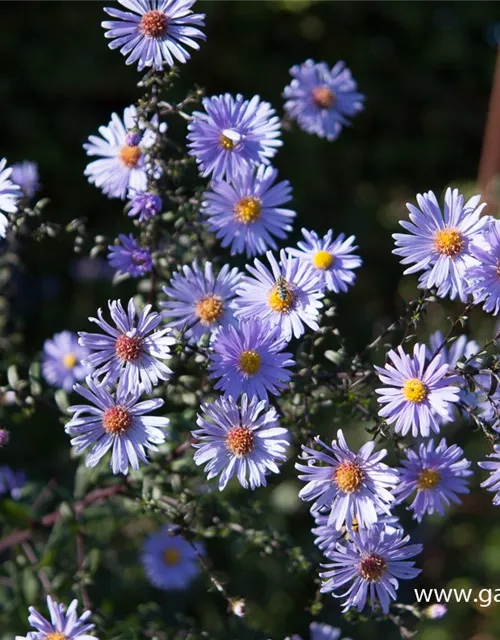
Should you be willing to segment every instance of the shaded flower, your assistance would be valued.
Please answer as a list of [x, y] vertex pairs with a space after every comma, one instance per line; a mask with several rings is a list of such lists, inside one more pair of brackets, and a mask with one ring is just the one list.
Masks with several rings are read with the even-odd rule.
[[202, 207], [202, 213], [206, 217], [210, 231], [214, 233], [224, 247], [230, 246], [232, 255], [245, 252], [249, 257], [265, 252], [268, 248], [277, 249], [275, 238], [284, 239], [292, 229], [291, 221], [296, 216], [295, 212], [281, 206], [291, 200], [291, 188], [288, 180], [274, 184], [278, 174], [277, 170], [269, 166], [261, 165], [256, 169], [251, 166], [245, 167], [241, 173], [228, 181], [212, 181], [210, 190], [205, 192]]
[[87, 405], [73, 405], [67, 409], [73, 416], [65, 427], [65, 432], [72, 436], [71, 443], [79, 453], [92, 446], [84, 462], [87, 467], [95, 467], [104, 455], [111, 449], [111, 467], [114, 474], [128, 474], [129, 464], [136, 471], [139, 467], [139, 461], [149, 464], [145, 454], [146, 449], [157, 451], [157, 445], [165, 442], [165, 436], [162, 430], [168, 426], [169, 420], [163, 417], [155, 417], [146, 415], [164, 405], [163, 399], [156, 398], [139, 402], [141, 391], [139, 385], [127, 386], [122, 377], [114, 394], [104, 385], [88, 377], [86, 381], [88, 389], [77, 383], [74, 390], [95, 406]]
[[6, 429], [0, 427], [0, 448], [2, 448], [8, 444], [10, 439], [10, 432]]
[[[324, 581], [321, 588], [322, 593], [331, 592], [334, 597], [344, 598], [342, 612], [354, 607], [359, 611], [363, 610], [368, 600], [373, 610], [378, 602], [384, 613], [389, 613], [390, 600], [395, 600], [400, 579], [414, 579], [420, 572], [408, 559], [422, 552], [422, 544], [408, 545], [409, 539], [402, 529], [387, 528], [379, 524], [368, 529], [351, 532], [344, 544], [337, 543], [336, 549], [329, 552], [331, 563], [322, 565], [327, 570], [319, 574]], [[350, 584], [347, 590], [341, 593], [337, 590]]]
[[361, 266], [362, 262], [361, 258], [352, 252], [358, 247], [353, 245], [355, 239], [353, 235], [345, 240], [345, 235], [341, 234], [333, 240], [333, 231], [329, 230], [321, 240], [314, 231], [309, 231], [303, 228], [302, 233], [306, 241], [297, 243], [298, 249], [287, 248], [287, 252], [292, 256], [303, 260], [311, 266], [323, 287], [336, 293], [341, 291], [346, 292], [349, 286], [354, 283], [356, 276], [353, 270]]
[[[330, 517], [330, 512], [313, 512], [316, 526], [310, 530], [315, 536], [314, 544], [321, 550], [327, 554], [330, 548], [335, 547], [335, 543], [346, 535], [347, 531], [346, 527], [337, 528], [335, 524], [329, 523]], [[378, 512], [378, 523], [388, 526], [396, 528], [400, 526], [398, 517], [382, 512]], [[356, 517], [353, 520], [353, 530], [357, 531], [359, 527]]]
[[486, 488], [488, 491], [495, 492], [493, 503], [496, 507], [500, 505], [500, 445], [496, 444], [494, 446], [494, 453], [487, 455], [488, 460], [483, 462], [478, 462], [479, 467], [490, 472], [490, 476], [479, 486]]
[[178, 528], [168, 525], [148, 536], [143, 546], [141, 558], [143, 565], [149, 580], [156, 588], [167, 590], [184, 590], [188, 585], [200, 572], [197, 553], [204, 555], [204, 547], [199, 543], [189, 543], [179, 535], [174, 535]]
[[150, 272], [153, 268], [153, 261], [149, 249], [140, 246], [136, 239], [131, 235], [119, 234], [118, 238], [120, 243], [119, 245], [112, 245], [108, 246], [109, 251], [108, 258], [110, 265], [120, 273], [124, 274], [128, 274], [134, 277], [140, 277]]
[[398, 481], [398, 472], [381, 462], [388, 452], [384, 449], [374, 454], [375, 443], [371, 441], [363, 445], [357, 454], [349, 449], [342, 430], [338, 430], [337, 435], [338, 440], [333, 440], [330, 448], [317, 436], [314, 441], [322, 447], [321, 451], [302, 445], [303, 455], [301, 460], [308, 463], [294, 465], [303, 474], [298, 476], [307, 485], [299, 492], [299, 497], [306, 501], [313, 501], [312, 511], [330, 510], [327, 523], [339, 530], [345, 524], [350, 531], [355, 524], [361, 528], [369, 527], [378, 521], [382, 512], [390, 516], [389, 508], [394, 499], [391, 491]]
[[480, 351], [480, 345], [475, 341], [470, 339], [464, 334], [458, 336], [451, 344], [445, 344], [445, 337], [441, 331], [437, 330], [429, 337], [429, 344], [426, 353], [428, 359], [432, 359], [438, 350], [444, 360], [448, 365], [450, 373], [455, 373], [457, 362], [463, 359], [467, 360]]
[[439, 421], [451, 421], [453, 404], [459, 402], [459, 388], [451, 385], [457, 379], [447, 376], [449, 367], [440, 352], [430, 362], [426, 362], [426, 347], [422, 344], [415, 344], [412, 357], [404, 353], [402, 346], [388, 352], [387, 356], [389, 361], [383, 368], [376, 366], [376, 370], [382, 383], [388, 386], [374, 390], [380, 395], [378, 402], [385, 405], [379, 410], [379, 414], [389, 424], [395, 423], [395, 432], [404, 435], [411, 431], [414, 437], [420, 434], [424, 437], [429, 436], [431, 431], [439, 433]]
[[118, 0], [120, 4], [128, 9], [126, 12], [112, 7], [105, 7], [104, 11], [113, 18], [118, 20], [102, 21], [102, 27], [107, 30], [104, 37], [112, 39], [109, 45], [110, 49], [119, 49], [126, 58], [126, 65], [137, 63], [139, 72], [148, 66], [160, 71], [165, 63], [172, 67], [176, 60], [184, 64], [191, 57], [187, 47], [198, 50], [199, 46], [195, 39], [206, 39], [205, 35], [197, 27], [204, 27], [204, 14], [195, 14], [191, 10], [195, 0]]
[[14, 500], [19, 500], [21, 496], [21, 491], [27, 482], [27, 476], [23, 470], [14, 470], [10, 467], [6, 465], [2, 465], [0, 468], [0, 495], [9, 494], [10, 498]]
[[421, 443], [417, 452], [410, 449], [406, 449], [406, 460], [402, 460], [403, 467], [399, 469], [400, 482], [393, 492], [399, 503], [416, 491], [416, 495], [409, 509], [414, 512], [414, 518], [420, 522], [425, 514], [431, 514], [436, 512], [443, 516], [451, 502], [459, 505], [460, 501], [457, 494], [469, 493], [466, 478], [473, 474], [469, 468], [471, 463], [463, 457], [463, 450], [457, 445], [447, 446], [446, 440], [442, 439], [436, 447], [432, 439], [425, 443]]
[[243, 393], [239, 406], [232, 397], [218, 399], [213, 402], [202, 405], [202, 414], [198, 414], [197, 425], [201, 428], [192, 432], [196, 440], [193, 446], [197, 449], [193, 460], [199, 465], [206, 463], [207, 480], [219, 475], [219, 489], [223, 490], [234, 475], [243, 487], [254, 489], [260, 486], [266, 486], [266, 476], [269, 472], [280, 473], [277, 464], [286, 460], [286, 450], [289, 445], [289, 433], [287, 429], [279, 426], [279, 417], [275, 409], [264, 400], [259, 401], [257, 397], [249, 398]]
[[226, 179], [233, 180], [249, 165], [268, 164], [282, 142], [279, 138], [280, 134], [280, 120], [275, 111], [268, 102], [261, 101], [259, 96], [255, 96], [249, 101], [239, 94], [235, 97], [227, 93], [223, 95], [204, 98], [202, 102], [205, 112], [195, 111], [188, 127], [189, 154], [195, 157], [203, 176], [211, 175], [214, 180]]
[[75, 382], [83, 380], [90, 371], [89, 367], [83, 364], [82, 360], [90, 353], [86, 348], [78, 344], [78, 337], [75, 333], [68, 331], [64, 331], [54, 335], [51, 339], [47, 339], [44, 343], [42, 361], [42, 374], [45, 379], [50, 385], [64, 389], [67, 392], [71, 392]]
[[245, 276], [238, 289], [236, 317], [244, 319], [251, 318], [259, 318], [271, 327], [277, 326], [282, 337], [288, 341], [294, 336], [298, 339], [305, 331], [305, 325], [314, 330], [319, 328], [317, 321], [322, 303], [323, 294], [319, 282], [310, 265], [298, 259], [288, 257], [283, 249], [280, 253], [279, 265], [270, 250], [265, 254], [271, 266], [271, 271], [258, 259], [253, 260], [255, 266], [247, 265], [247, 269], [253, 277]]
[[[339, 628], [335, 628], [325, 623], [320, 623], [314, 622], [310, 624], [309, 631], [310, 631], [309, 640], [339, 640], [342, 633]], [[302, 640], [301, 636], [295, 635], [284, 639], [287, 640]]]
[[46, 619], [36, 611], [35, 607], [29, 607], [29, 613], [28, 622], [35, 630], [28, 633], [26, 637], [16, 636], [16, 640], [99, 640], [93, 635], [87, 633], [92, 630], [95, 625], [90, 622], [91, 611], [86, 611], [79, 617], [77, 612], [78, 600], [73, 600], [67, 609], [64, 604], [60, 604], [47, 595], [47, 605], [50, 616], [50, 621]]
[[308, 133], [317, 135], [330, 141], [337, 139], [343, 127], [350, 124], [349, 118], [363, 109], [364, 95], [357, 92], [357, 85], [344, 62], [339, 61], [330, 69], [326, 63], [316, 63], [309, 58], [301, 65], [295, 65], [289, 70], [293, 78], [291, 82], [284, 90], [283, 96], [286, 100], [284, 107], [289, 117], [296, 120], [301, 128]]
[[168, 287], [163, 287], [164, 293], [172, 299], [161, 303], [161, 307], [165, 310], [165, 315], [170, 318], [169, 325], [184, 331], [190, 342], [197, 343], [206, 333], [212, 333], [219, 328], [235, 322], [233, 314], [235, 307], [233, 300], [236, 294], [236, 288], [242, 275], [236, 268], [231, 269], [227, 264], [223, 266], [218, 275], [214, 275], [211, 262], [205, 262], [202, 269], [195, 261], [191, 266], [185, 265], [173, 276]]
[[276, 395], [287, 386], [293, 374], [287, 369], [295, 364], [291, 353], [281, 351], [286, 347], [286, 342], [281, 335], [278, 327], [271, 329], [256, 319], [241, 322], [239, 327], [229, 326], [219, 331], [215, 336], [209, 369], [211, 379], [219, 379], [214, 386], [217, 390], [221, 390], [227, 396], [237, 398], [241, 394], [246, 394], [250, 397], [256, 396], [261, 400], [267, 399], [269, 393]]
[[23, 193], [26, 198], [32, 198], [41, 187], [39, 180], [38, 166], [37, 163], [30, 161], [24, 161], [19, 163], [15, 163], [12, 167], [11, 181], [20, 187]]
[[101, 309], [98, 309], [98, 318], [89, 318], [90, 322], [95, 322], [107, 335], [83, 332], [79, 332], [79, 344], [90, 350], [90, 355], [85, 358], [84, 363], [90, 365], [96, 378], [103, 376], [103, 384], [115, 383], [119, 377], [128, 389], [133, 389], [141, 386], [148, 394], [161, 380], [166, 380], [172, 372], [161, 360], [170, 359], [170, 346], [175, 343], [175, 339], [171, 337], [169, 328], [156, 330], [163, 320], [163, 315], [151, 311], [151, 305], [146, 305], [138, 315], [133, 299], [130, 298], [126, 312], [119, 300], [108, 301], [109, 312], [116, 328], [113, 327], [104, 320]]
[[446, 605], [436, 603], [436, 604], [431, 605], [425, 609], [424, 609], [423, 613], [426, 618], [435, 620], [443, 618], [446, 614], [448, 610]]
[[138, 217], [139, 222], [143, 222], [152, 218], [162, 211], [162, 201], [159, 195], [151, 192], [143, 191], [138, 191], [131, 189], [128, 194], [129, 202], [128, 217]]
[[471, 243], [470, 248], [471, 255], [479, 262], [476, 266], [471, 266], [466, 272], [466, 278], [469, 285], [468, 291], [472, 293], [475, 304], [483, 304], [483, 308], [487, 313], [498, 314], [500, 310], [500, 221], [494, 219], [489, 225], [488, 229], [485, 236], [486, 243], [484, 247]]
[[[145, 124], [139, 119], [136, 107], [132, 105], [124, 109], [123, 121], [115, 112], [111, 115], [111, 120], [108, 126], [101, 126], [99, 130], [100, 136], [90, 135], [88, 141], [83, 146], [88, 156], [100, 156], [100, 158], [89, 163], [84, 172], [90, 183], [101, 189], [104, 194], [111, 198], [119, 198], [124, 199], [129, 188], [139, 191], [145, 191], [148, 185], [147, 170], [147, 151], [155, 143], [157, 133], [149, 128], [145, 130]], [[159, 125], [155, 116], [149, 125], [154, 129], [165, 130], [166, 124]], [[151, 170], [156, 178], [162, 173], [156, 164]], [[135, 132], [133, 138], [128, 133], [131, 129]]]
[[0, 238], [5, 238], [8, 221], [5, 213], [16, 213], [18, 209], [18, 201], [22, 194], [18, 185], [11, 180], [12, 168], [6, 166], [7, 160], [4, 158], [0, 160]]
[[434, 193], [430, 191], [422, 195], [417, 194], [417, 201], [420, 209], [411, 204], [406, 204], [410, 214], [410, 222], [400, 220], [400, 224], [409, 234], [392, 234], [397, 243], [393, 253], [403, 257], [402, 265], [411, 265], [403, 272], [407, 274], [424, 271], [418, 282], [418, 286], [423, 289], [437, 288], [437, 296], [454, 299], [458, 296], [461, 301], [465, 302], [467, 298], [467, 287], [465, 276], [468, 269], [476, 263], [471, 253], [471, 242], [478, 239], [481, 232], [487, 222], [487, 218], [480, 216], [485, 204], [479, 204], [481, 196], [477, 195], [471, 198], [464, 204], [464, 196], [456, 189], [447, 188], [443, 213]]

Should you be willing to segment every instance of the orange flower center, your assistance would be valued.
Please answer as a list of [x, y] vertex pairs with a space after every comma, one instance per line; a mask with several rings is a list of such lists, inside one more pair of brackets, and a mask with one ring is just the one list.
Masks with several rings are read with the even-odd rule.
[[361, 560], [359, 571], [362, 578], [371, 582], [377, 582], [383, 575], [387, 567], [387, 563], [384, 558], [376, 554], [370, 554]]
[[131, 169], [136, 167], [140, 158], [142, 154], [141, 150], [139, 146], [132, 146], [124, 145], [121, 149], [119, 153], [119, 158], [122, 164], [126, 167]]
[[162, 38], [166, 32], [168, 24], [168, 18], [162, 11], [156, 10], [151, 10], [144, 14], [139, 23], [139, 30], [141, 34], [148, 38], [155, 39]]
[[241, 199], [234, 207], [235, 218], [240, 222], [246, 225], [255, 221], [261, 216], [261, 203], [260, 199], [252, 196], [248, 196]]
[[205, 326], [209, 326], [217, 322], [223, 313], [224, 309], [224, 304], [221, 298], [214, 296], [203, 298], [196, 303], [195, 310], [196, 316], [200, 319], [200, 323]]
[[435, 469], [424, 469], [418, 474], [417, 481], [417, 485], [418, 489], [423, 490], [428, 490], [433, 489], [440, 483], [441, 475], [439, 471]]
[[334, 104], [336, 100], [335, 93], [327, 86], [324, 85], [315, 87], [312, 91], [312, 99], [316, 106], [322, 109], [330, 109]]
[[76, 366], [77, 362], [77, 359], [75, 355], [71, 352], [66, 354], [65, 354], [63, 358], [63, 363], [64, 367], [68, 369], [72, 369]]
[[346, 493], [353, 493], [359, 490], [362, 485], [364, 478], [364, 473], [358, 463], [354, 462], [343, 462], [337, 466], [334, 472], [334, 480], [340, 490]]
[[138, 359], [142, 352], [142, 340], [138, 337], [131, 337], [123, 334], [117, 338], [115, 345], [115, 351], [118, 357], [123, 361], [133, 361]]
[[49, 632], [45, 637], [45, 640], [67, 640], [67, 636], [63, 633], [59, 631]]
[[174, 566], [178, 564], [180, 560], [180, 554], [177, 549], [172, 547], [167, 549], [163, 552], [163, 559], [165, 564], [169, 566]]
[[229, 450], [238, 457], [241, 457], [251, 452], [254, 447], [254, 436], [253, 431], [246, 427], [238, 426], [230, 430], [226, 438], [226, 445]]
[[109, 434], [116, 435], [122, 435], [130, 428], [132, 421], [132, 417], [129, 410], [125, 407], [119, 405], [106, 409], [104, 412], [102, 421], [104, 430]]
[[239, 366], [241, 371], [250, 376], [255, 375], [259, 370], [261, 366], [261, 358], [259, 354], [255, 351], [251, 350], [247, 350], [242, 352], [239, 358]]
[[462, 233], [457, 229], [447, 228], [436, 231], [434, 238], [434, 244], [436, 252], [449, 257], [454, 257], [460, 254], [464, 245], [464, 239]]
[[425, 384], [419, 379], [413, 378], [404, 381], [402, 391], [405, 398], [407, 401], [418, 404], [422, 403], [428, 396], [428, 390]]

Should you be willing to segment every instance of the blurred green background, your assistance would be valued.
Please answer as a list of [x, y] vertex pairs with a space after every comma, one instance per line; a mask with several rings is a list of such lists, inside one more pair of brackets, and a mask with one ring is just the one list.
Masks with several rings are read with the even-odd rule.
[[[440, 193], [450, 184], [474, 190], [495, 57], [494, 26], [500, 15], [497, 2], [381, 2], [235, 1], [199, 2], [199, 10], [207, 13], [207, 41], [182, 70], [175, 92], [181, 97], [194, 83], [206, 88], [207, 95], [228, 91], [251, 97], [256, 92], [282, 112], [281, 90], [289, 81], [288, 68], [309, 58], [331, 64], [344, 59], [366, 97], [365, 110], [334, 144], [294, 130], [284, 133], [285, 144], [275, 160], [282, 177], [291, 180], [298, 217], [295, 239], [302, 225], [324, 233], [328, 228], [355, 235], [365, 264], [352, 291], [338, 300], [338, 326], [353, 351], [360, 349], [401, 310], [402, 302], [415, 294], [415, 279], [402, 277], [402, 270], [391, 251], [398, 220], [406, 216], [405, 202], [429, 188]], [[3, 72], [0, 76], [0, 154], [12, 162], [28, 159], [38, 162], [44, 194], [52, 200], [47, 216], [62, 223], [81, 216], [88, 218], [90, 232], [113, 234], [125, 228], [121, 202], [106, 200], [82, 175], [87, 161], [82, 146], [88, 135], [138, 97], [136, 69], [125, 66], [123, 56], [108, 49], [100, 23], [104, 18], [101, 2], [1, 2]], [[415, 585], [436, 587], [463, 586], [500, 588], [500, 510], [492, 508], [490, 496], [477, 490], [445, 519], [427, 519], [415, 535], [425, 543], [422, 578]], [[19, 275], [22, 293], [15, 302], [15, 314], [26, 325], [26, 350], [36, 354], [45, 338], [62, 329], [81, 329], [86, 317], [111, 294], [107, 282], [77, 279], [67, 268], [74, 260], [70, 245], [58, 240], [21, 247], [25, 270]], [[265, 571], [246, 556], [234, 567], [215, 543], [215, 549], [236, 593], [250, 593], [265, 627], [306, 634], [310, 616], [304, 611], [314, 594], [313, 573], [301, 584], [271, 561]], [[494, 640], [500, 638], [500, 605], [483, 608], [453, 603], [445, 619], [422, 625], [422, 640]], [[48, 480], [67, 457], [67, 440], [56, 423], [53, 438], [47, 438], [48, 423], [30, 431], [30, 446], [26, 448], [24, 436], [13, 434], [13, 444], [2, 458], [12, 464], [33, 469], [39, 481]], [[307, 509], [292, 499], [298, 487], [290, 464], [287, 484], [274, 483], [259, 497], [275, 501], [280, 526], [287, 526], [312, 552]], [[470, 459], [483, 459], [487, 444], [465, 424], [449, 428], [447, 438], [465, 445]], [[361, 624], [348, 630], [354, 640], [397, 638], [395, 627]], [[423, 328], [422, 337], [438, 326], [446, 329], [446, 317], [455, 307], [435, 307]], [[473, 316], [472, 331], [479, 342], [491, 332], [491, 324]], [[338, 623], [339, 603], [328, 598], [321, 619]], [[164, 603], [166, 597], [152, 590], [147, 593]], [[411, 588], [402, 590], [407, 602], [412, 602]], [[202, 589], [191, 596], [204, 598]], [[321, 433], [332, 436], [327, 426]]]

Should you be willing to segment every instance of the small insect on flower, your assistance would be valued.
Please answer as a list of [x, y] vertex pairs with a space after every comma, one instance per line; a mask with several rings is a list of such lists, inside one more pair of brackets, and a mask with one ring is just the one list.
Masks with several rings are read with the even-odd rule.
[[43, 347], [42, 366], [42, 373], [44, 378], [50, 385], [64, 389], [67, 392], [71, 392], [75, 383], [84, 379], [90, 372], [90, 368], [83, 364], [83, 359], [89, 355], [89, 351], [78, 343], [78, 337], [75, 333], [68, 331], [64, 331], [55, 335], [50, 339], [46, 340]]
[[50, 621], [46, 619], [33, 607], [29, 607], [29, 613], [28, 622], [35, 630], [28, 633], [27, 636], [16, 636], [16, 640], [100, 640], [96, 637], [88, 633], [96, 626], [90, 622], [91, 611], [86, 611], [79, 617], [77, 612], [78, 600], [73, 600], [67, 609], [63, 604], [59, 604], [49, 596], [47, 596], [47, 605], [50, 617]]
[[189, 584], [199, 573], [198, 554], [204, 555], [204, 546], [196, 542], [191, 544], [180, 536], [176, 535], [177, 527], [167, 525], [149, 536], [144, 543], [141, 559], [148, 578], [155, 587], [165, 590], [181, 590], [186, 588]]
[[0, 238], [4, 238], [6, 235], [8, 220], [5, 214], [17, 213], [18, 207], [18, 203], [22, 193], [18, 185], [13, 182], [11, 176], [12, 172], [12, 168], [6, 167], [7, 160], [4, 158], [0, 160]]

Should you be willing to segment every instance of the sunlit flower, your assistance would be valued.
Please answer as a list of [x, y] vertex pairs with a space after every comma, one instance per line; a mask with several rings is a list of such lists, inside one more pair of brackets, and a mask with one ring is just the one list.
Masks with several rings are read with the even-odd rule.
[[78, 600], [73, 600], [67, 609], [63, 604], [59, 604], [49, 596], [47, 596], [47, 605], [50, 616], [50, 621], [45, 618], [33, 607], [29, 607], [29, 613], [28, 622], [35, 630], [28, 633], [26, 637], [20, 636], [16, 636], [16, 640], [98, 640], [97, 637], [88, 633], [96, 626], [90, 622], [91, 611], [85, 611], [80, 617], [77, 612]]

